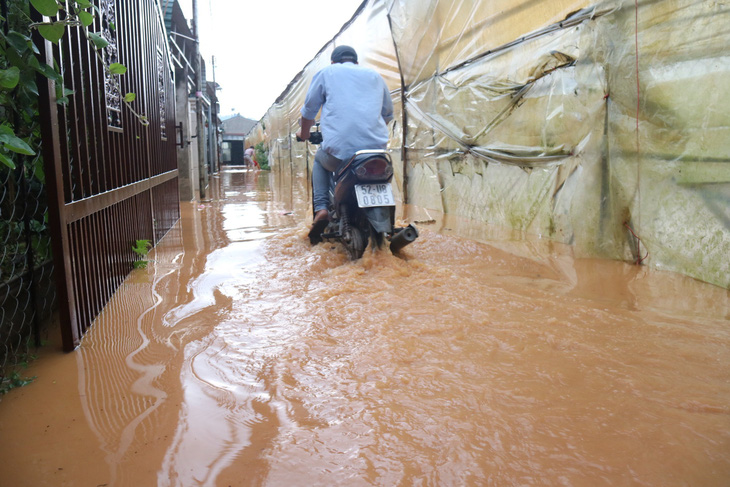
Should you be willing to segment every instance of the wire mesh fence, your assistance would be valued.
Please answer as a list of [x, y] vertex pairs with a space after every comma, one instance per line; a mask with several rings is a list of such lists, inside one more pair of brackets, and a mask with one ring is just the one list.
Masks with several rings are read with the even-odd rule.
[[13, 80], [13, 68], [35, 57], [22, 27], [29, 22], [28, 3], [17, 0], [0, 0], [0, 29], [0, 70], [4, 75], [0, 84], [0, 394], [25, 382], [24, 367], [41, 344], [55, 305], [55, 291], [44, 171], [43, 166], [37, 92], [32, 69], [15, 71], [22, 73]]
[[0, 375], [0, 393], [24, 382], [23, 369], [41, 342], [43, 335], [52, 314], [55, 298], [55, 288], [53, 282], [53, 268], [49, 232], [47, 224], [47, 203], [44, 184], [38, 175], [28, 170], [36, 161], [32, 159], [14, 168], [0, 167]]

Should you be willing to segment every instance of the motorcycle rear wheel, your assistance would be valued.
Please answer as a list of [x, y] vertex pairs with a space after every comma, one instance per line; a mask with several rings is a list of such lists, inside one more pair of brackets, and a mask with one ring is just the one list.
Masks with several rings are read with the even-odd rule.
[[360, 259], [364, 253], [367, 242], [367, 240], [362, 231], [356, 228], [350, 228], [348, 238], [344, 243], [347, 254], [350, 260], [354, 261]]

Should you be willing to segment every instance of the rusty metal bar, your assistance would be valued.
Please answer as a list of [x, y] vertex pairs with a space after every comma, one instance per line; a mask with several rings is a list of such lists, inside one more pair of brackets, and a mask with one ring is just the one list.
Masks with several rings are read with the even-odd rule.
[[136, 182], [112, 191], [94, 195], [88, 198], [74, 202], [68, 205], [67, 219], [66, 224], [83, 218], [93, 213], [143, 192], [147, 192], [152, 188], [167, 181], [178, 177], [178, 171], [177, 169]]
[[[69, 172], [64, 170], [61, 148], [61, 140], [66, 140], [65, 134], [61, 132], [56, 102], [55, 83], [39, 75], [37, 84], [39, 88], [39, 107], [41, 115], [41, 128], [43, 141], [43, 154], [49, 202], [49, 225], [51, 229], [55, 269], [56, 269], [57, 292], [59, 303], [59, 314], [64, 347], [68, 349], [68, 344], [79, 343], [80, 336], [74, 328], [77, 320], [73, 277], [68, 227], [64, 224], [66, 211], [64, 198], [70, 191], [67, 177]], [[43, 63], [53, 66], [54, 53], [49, 42], [42, 42], [45, 48]], [[36, 35], [35, 41], [40, 44], [40, 37]]]

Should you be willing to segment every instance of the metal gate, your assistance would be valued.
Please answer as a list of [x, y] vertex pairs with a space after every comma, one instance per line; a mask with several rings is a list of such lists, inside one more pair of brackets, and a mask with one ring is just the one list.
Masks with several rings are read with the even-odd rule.
[[[101, 34], [108, 43], [106, 48], [97, 51], [80, 27], [72, 28], [57, 46], [45, 41], [45, 60], [50, 66], [56, 61], [61, 70], [65, 89], [73, 92], [65, 104], [57, 103], [58, 88], [51, 82], [41, 88], [41, 115], [43, 122], [44, 157], [48, 187], [50, 220], [64, 350], [74, 350], [93, 321], [133, 267], [136, 256], [131, 249], [135, 240], [145, 239], [156, 244], [179, 218], [178, 179], [174, 127], [174, 84], [164, 25], [156, 0], [95, 0], [98, 14], [89, 30]], [[126, 75], [113, 75], [107, 67], [118, 62], [127, 67]], [[124, 98], [130, 92], [137, 98], [129, 105]]]

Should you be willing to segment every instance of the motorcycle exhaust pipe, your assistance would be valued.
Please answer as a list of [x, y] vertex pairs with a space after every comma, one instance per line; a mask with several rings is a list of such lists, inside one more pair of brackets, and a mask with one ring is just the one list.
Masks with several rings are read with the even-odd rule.
[[413, 225], [409, 225], [409, 226], [401, 228], [396, 229], [396, 233], [392, 237], [390, 242], [390, 246], [391, 252], [396, 253], [406, 246], [411, 243], [417, 239], [419, 235], [417, 229]]

